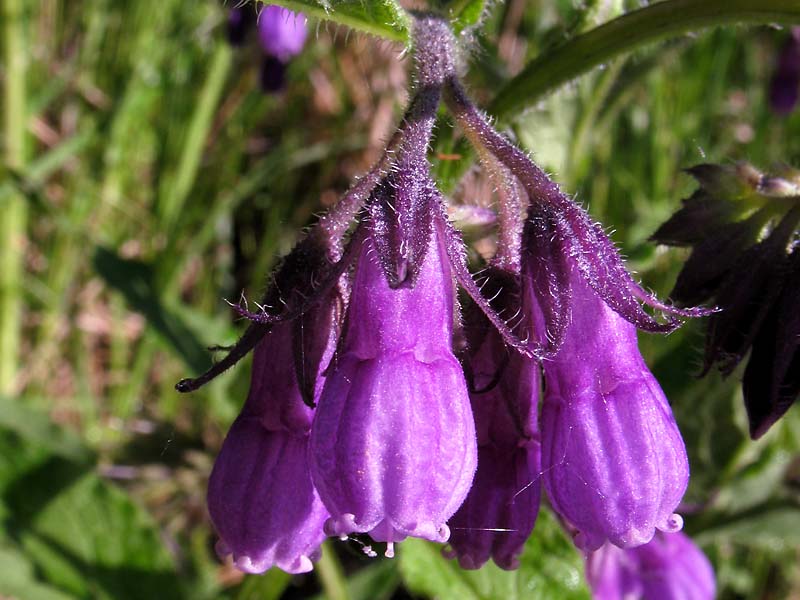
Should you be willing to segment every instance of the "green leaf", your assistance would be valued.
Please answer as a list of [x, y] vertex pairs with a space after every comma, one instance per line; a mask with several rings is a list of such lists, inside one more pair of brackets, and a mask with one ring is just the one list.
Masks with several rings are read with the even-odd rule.
[[270, 0], [266, 3], [282, 6], [289, 9], [302, 12], [309, 16], [342, 24], [360, 31], [397, 41], [409, 43], [411, 26], [408, 15], [396, 0]]
[[274, 567], [262, 575], [247, 575], [235, 595], [235, 600], [278, 600], [282, 595], [291, 582], [292, 576]]
[[69, 600], [73, 597], [63, 593], [54, 588], [41, 583], [36, 579], [33, 565], [20, 551], [5, 543], [0, 541], [0, 579], [0, 597], [23, 598], [27, 600]]
[[412, 592], [427, 595], [442, 600], [488, 600], [498, 598], [506, 600], [521, 600], [529, 598], [540, 600], [555, 600], [588, 599], [589, 593], [583, 578], [583, 561], [548, 509], [542, 507], [533, 533], [529, 539], [520, 560], [520, 568], [514, 571], [505, 571], [490, 563], [475, 571], [462, 570], [454, 560], [447, 560], [442, 556], [440, 546], [416, 539], [406, 540], [400, 547], [400, 570], [406, 584]]
[[[345, 581], [348, 600], [388, 600], [392, 597], [400, 582], [400, 578], [396, 562], [392, 560], [377, 559], [375, 563], [347, 577]], [[310, 600], [330, 600], [326, 594], [322, 593], [314, 597]], [[329, 552], [334, 549], [330, 547], [324, 550]]]
[[762, 24], [780, 23], [791, 24], [800, 22], [800, 3], [794, 0], [666, 0], [629, 13], [570, 40], [530, 62], [520, 74], [507, 83], [492, 102], [488, 112], [499, 117], [509, 117], [535, 104], [540, 97], [578, 76], [622, 54], [630, 52], [644, 45], [708, 27], [739, 23]]
[[[26, 412], [22, 407], [2, 406], [5, 424], [12, 427], [0, 427], [0, 515], [2, 526], [16, 546], [21, 547], [31, 568], [19, 564], [19, 578], [11, 580], [1, 575], [9, 571], [2, 564], [17, 561], [13, 552], [0, 545], [0, 595], [13, 592], [2, 584], [26, 581], [25, 573], [33, 570], [50, 585], [80, 598], [181, 598], [172, 559], [162, 543], [157, 529], [147, 513], [132, 502], [124, 491], [103, 481], [94, 473], [90, 455], [65, 433], [46, 427], [41, 415], [28, 410], [29, 425], [20, 425], [18, 417]], [[31, 593], [19, 593], [20, 598], [47, 597], [48, 588], [42, 587], [40, 596], [34, 586]], [[44, 439], [47, 432], [52, 435], [53, 441]]]
[[182, 318], [164, 306], [155, 283], [155, 273], [152, 265], [144, 262], [122, 258], [109, 248], [97, 247], [93, 259], [94, 267], [110, 286], [121, 292], [132, 309], [143, 314], [146, 318], [149, 326], [153, 327], [167, 347], [180, 356], [193, 371], [200, 373], [205, 371], [211, 363], [209, 354]]
[[52, 459], [21, 477], [6, 491], [7, 528], [16, 537], [30, 559], [50, 583], [81, 597], [123, 599], [178, 598], [182, 596], [172, 560], [162, 543], [157, 529], [147, 513], [133, 503], [123, 491], [101, 480], [98, 476], [62, 459]]
[[750, 510], [725, 519], [704, 529], [694, 537], [699, 544], [715, 542], [733, 543], [762, 548], [771, 551], [791, 550], [800, 547], [800, 507], [784, 503], [776, 503], [769, 505], [761, 505]]
[[51, 421], [47, 415], [32, 409], [19, 400], [0, 396], [0, 428], [12, 432], [30, 444], [45, 449], [54, 454], [80, 462], [89, 461], [91, 453], [75, 434], [57, 426]]
[[484, 14], [486, 4], [486, 0], [454, 0], [448, 4], [446, 8], [448, 16], [456, 33], [463, 31], [478, 24]]

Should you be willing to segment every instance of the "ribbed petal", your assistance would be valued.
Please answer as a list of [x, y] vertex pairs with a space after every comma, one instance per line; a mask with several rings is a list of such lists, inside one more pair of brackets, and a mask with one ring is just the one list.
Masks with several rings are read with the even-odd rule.
[[565, 343], [554, 359], [544, 362], [546, 389], [541, 422], [542, 440], [542, 468], [546, 490], [555, 509], [580, 531], [575, 543], [586, 550], [596, 549], [607, 540], [623, 548], [639, 545], [650, 541], [656, 529], [668, 531], [681, 528], [681, 518], [673, 514], [686, 489], [689, 473], [685, 447], [665, 396], [638, 352], [635, 328], [609, 308], [580, 278], [573, 275], [573, 320], [566, 334]]
[[607, 544], [588, 556], [586, 569], [594, 600], [714, 600], [716, 587], [714, 573], [710, 563], [704, 554], [684, 533], [658, 533], [651, 542], [637, 548], [623, 549]]
[[[255, 348], [250, 390], [242, 412], [229, 431], [210, 477], [207, 496], [210, 515], [219, 537], [218, 549], [221, 555], [232, 554], [236, 565], [241, 571], [260, 573], [274, 566], [291, 573], [310, 571], [324, 536], [323, 525], [329, 515], [312, 484], [308, 461], [308, 434], [311, 426], [312, 410], [303, 403], [295, 375], [292, 344], [297, 342], [291, 323], [281, 323], [272, 327]], [[321, 370], [333, 352], [334, 336], [327, 333], [328, 345], [316, 365]], [[316, 387], [320, 390], [323, 377], [319, 375]]]
[[334, 536], [367, 531], [376, 541], [398, 541], [409, 535], [443, 542], [450, 536], [446, 523], [466, 497], [476, 468], [477, 454], [474, 428], [464, 375], [451, 350], [453, 310], [453, 279], [437, 233], [431, 233], [428, 248], [414, 285], [390, 288], [370, 237], [365, 244], [357, 267], [349, 304], [345, 337], [340, 356], [334, 360], [315, 415], [311, 439], [312, 473], [315, 484], [331, 515], [325, 530]]
[[[535, 524], [540, 504], [540, 448], [538, 440], [537, 410], [541, 383], [539, 363], [506, 347], [501, 336], [476, 306], [470, 305], [465, 315], [471, 347], [466, 358], [474, 387], [470, 395], [478, 438], [478, 469], [467, 499], [450, 521], [451, 531], [449, 557], [456, 557], [463, 568], [478, 569], [491, 558], [500, 568], [511, 569], [518, 567], [518, 557]], [[519, 303], [518, 285], [509, 274], [489, 267], [484, 291], [494, 298], [494, 306], [503, 313], [517, 312], [514, 306]]]
[[429, 227], [425, 257], [413, 286], [392, 289], [389, 285], [372, 237], [364, 243], [353, 283], [349, 304], [343, 351], [362, 359], [375, 358], [386, 354], [411, 352], [420, 362], [431, 362], [441, 358], [452, 357], [451, 347], [454, 303], [454, 285], [451, 270], [437, 232], [431, 232]]
[[476, 466], [475, 435], [465, 386], [459, 364], [452, 358], [424, 364], [407, 353], [362, 361], [350, 355], [343, 357], [325, 387], [315, 419], [312, 437], [313, 469], [314, 481], [332, 517], [325, 528], [330, 535], [342, 535], [352, 532], [369, 532], [376, 541], [398, 541], [409, 535], [444, 542], [449, 536], [445, 523], [463, 501], [469, 489]]
[[218, 551], [223, 555], [232, 554], [236, 566], [245, 572], [261, 573], [274, 566], [290, 573], [306, 572], [312, 570], [312, 561], [318, 557], [320, 545], [324, 538], [323, 525], [329, 515], [312, 486], [307, 459], [307, 436], [278, 431], [268, 431], [258, 418], [242, 416], [233, 424], [215, 464], [209, 481], [208, 498], [209, 511], [215, 528], [219, 535]]

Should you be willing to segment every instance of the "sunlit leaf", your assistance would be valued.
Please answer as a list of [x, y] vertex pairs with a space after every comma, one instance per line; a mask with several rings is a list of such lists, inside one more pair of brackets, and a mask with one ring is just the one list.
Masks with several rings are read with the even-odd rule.
[[283, 6], [292, 10], [302, 12], [309, 16], [342, 24], [355, 29], [392, 40], [408, 42], [410, 27], [407, 14], [396, 0], [270, 0], [267, 4], [273, 4]]

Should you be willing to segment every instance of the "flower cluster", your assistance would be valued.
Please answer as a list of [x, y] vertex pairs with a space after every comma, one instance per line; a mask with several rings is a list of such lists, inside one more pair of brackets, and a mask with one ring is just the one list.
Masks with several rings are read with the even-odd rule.
[[[387, 545], [388, 556], [407, 535], [450, 544], [447, 552], [466, 568], [478, 568], [490, 559], [512, 569], [536, 521], [542, 486], [579, 547], [588, 552], [610, 543], [626, 549], [648, 543], [658, 531], [675, 532], [682, 526], [675, 512], [689, 480], [686, 452], [667, 400], [637, 350], [636, 331], [667, 332], [678, 326], [677, 316], [694, 316], [705, 311], [668, 307], [635, 283], [605, 232], [522, 152], [491, 126], [468, 98], [457, 77], [455, 42], [445, 22], [433, 16], [418, 16], [414, 30], [415, 82], [411, 103], [384, 156], [303, 239], [277, 269], [260, 312], [237, 309], [252, 322], [240, 342], [204, 376], [177, 384], [180, 391], [191, 391], [231, 366], [255, 346], [253, 381], [247, 403], [227, 437], [209, 484], [209, 508], [225, 552], [244, 570], [260, 571], [274, 565], [292, 572], [309, 570], [323, 537], [363, 533]], [[498, 248], [477, 282], [468, 268], [464, 242], [447, 218], [446, 202], [431, 178], [426, 156], [441, 99], [478, 153], [498, 192]], [[455, 291], [460, 286], [469, 300], [461, 312]]]
[[796, 302], [800, 295], [800, 171], [786, 167], [778, 175], [768, 176], [745, 163], [729, 166], [705, 164], [688, 169], [701, 186], [691, 197], [683, 201], [683, 207], [654, 233], [653, 240], [667, 245], [692, 247], [692, 252], [679, 276], [672, 294], [676, 301], [692, 304], [712, 298], [721, 310], [709, 319], [704, 365], [704, 374], [716, 363], [723, 375], [730, 375], [750, 350], [750, 356], [743, 378], [743, 393], [753, 439], [760, 437], [790, 408], [800, 393], [800, 322]]

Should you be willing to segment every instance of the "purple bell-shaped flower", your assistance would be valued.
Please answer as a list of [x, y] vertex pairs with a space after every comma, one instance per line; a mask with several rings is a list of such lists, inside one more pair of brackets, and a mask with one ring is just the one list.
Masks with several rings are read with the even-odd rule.
[[454, 301], [454, 281], [439, 230], [427, 228], [427, 248], [413, 283], [407, 279], [396, 289], [390, 287], [371, 231], [361, 249], [350, 296], [343, 342], [333, 362], [314, 419], [311, 437], [311, 460], [314, 483], [331, 515], [325, 526], [326, 534], [343, 536], [353, 532], [367, 532], [377, 541], [393, 543], [410, 535], [443, 542], [450, 536], [446, 523], [466, 497], [476, 468], [475, 434], [466, 384], [461, 368], [451, 349]]
[[[533, 529], [538, 514], [540, 499], [540, 447], [538, 437], [537, 412], [541, 382], [539, 362], [523, 356], [507, 346], [498, 332], [474, 304], [465, 311], [466, 332], [469, 346], [465, 363], [472, 389], [470, 393], [478, 440], [478, 467], [472, 487], [464, 503], [449, 522], [451, 530], [449, 557], [456, 557], [462, 568], [478, 569], [491, 558], [500, 568], [513, 569], [519, 566], [518, 557]], [[495, 306], [502, 314], [511, 314], [519, 301], [515, 276], [497, 269], [488, 269], [484, 291], [495, 298]]]
[[236, 567], [245, 572], [262, 573], [274, 565], [291, 574], [310, 571], [324, 537], [323, 524], [329, 515], [312, 485], [307, 456], [308, 441], [312, 412], [302, 401], [291, 353], [292, 333], [290, 324], [280, 324], [264, 337], [255, 349], [250, 392], [243, 410], [230, 429], [209, 480], [208, 503], [211, 519], [220, 538], [216, 548], [221, 555], [232, 554]]
[[[686, 489], [689, 475], [688, 461], [683, 441], [664, 393], [642, 359], [637, 346], [636, 327], [609, 307], [588, 284], [578, 270], [565, 259], [558, 264], [548, 262], [545, 254], [527, 272], [526, 302], [539, 332], [546, 331], [547, 306], [558, 299], [548, 288], [552, 279], [562, 279], [561, 296], [568, 297], [570, 307], [559, 352], [543, 362], [546, 385], [541, 421], [542, 451], [542, 469], [545, 487], [554, 508], [577, 530], [576, 544], [584, 550], [594, 550], [607, 541], [621, 547], [631, 547], [647, 543], [657, 530], [672, 531], [681, 529], [682, 520], [674, 513]], [[552, 237], [540, 221], [539, 227], [528, 226], [528, 248], [536, 249], [547, 244]], [[543, 277], [541, 272], [549, 272], [554, 277]]]
[[715, 596], [715, 579], [713, 569], [708, 559], [689, 537], [681, 532], [673, 533], [659, 533], [647, 544], [634, 548], [622, 549], [608, 543], [587, 557], [586, 574], [595, 600], [712, 600]]

